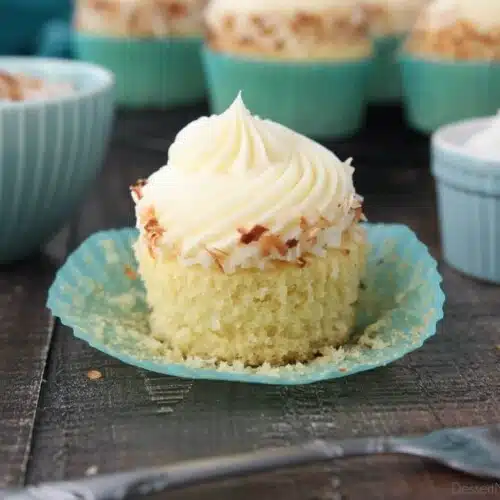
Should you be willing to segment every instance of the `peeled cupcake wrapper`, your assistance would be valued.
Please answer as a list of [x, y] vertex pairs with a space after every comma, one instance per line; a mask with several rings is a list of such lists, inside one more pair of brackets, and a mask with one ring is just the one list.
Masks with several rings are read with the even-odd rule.
[[112, 71], [116, 77], [116, 96], [117, 104], [127, 107], [166, 107], [174, 105], [195, 103], [203, 99], [205, 92], [205, 84], [200, 54], [201, 38], [169, 38], [159, 39], [109, 38], [77, 33], [74, 40], [76, 55], [80, 59], [98, 64]]
[[417, 348], [436, 331], [437, 322], [442, 318], [444, 297], [440, 287], [441, 278], [436, 268], [436, 264], [425, 247], [405, 225], [366, 225], [371, 249], [368, 257], [367, 272], [360, 295], [358, 306], [358, 334], [353, 342], [339, 349], [325, 347], [323, 356], [309, 363], [277, 367], [245, 368], [240, 362], [230, 365], [212, 360], [192, 359], [186, 362], [167, 350], [165, 345], [149, 336], [148, 311], [143, 284], [138, 277], [132, 247], [139, 233], [134, 229], [101, 232], [92, 236], [71, 256], [60, 270], [49, 292], [48, 306], [61, 321], [72, 328], [75, 335], [103, 352], [135, 366], [160, 373], [182, 377], [287, 385], [301, 384], [341, 377], [387, 364]]

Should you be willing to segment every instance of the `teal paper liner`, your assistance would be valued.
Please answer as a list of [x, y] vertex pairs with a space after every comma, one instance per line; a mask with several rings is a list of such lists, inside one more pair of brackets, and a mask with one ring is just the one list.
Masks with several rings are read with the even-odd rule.
[[500, 107], [500, 62], [480, 62], [427, 60], [402, 53], [400, 59], [403, 83], [403, 91], [407, 118], [410, 125], [421, 132], [428, 133], [435, 131], [441, 126], [470, 118], [494, 115]]
[[74, 39], [75, 53], [79, 59], [98, 64], [112, 71], [116, 77], [116, 99], [120, 106], [134, 108], [153, 108], [195, 103], [203, 99], [205, 95], [205, 83], [200, 52], [202, 41], [197, 38], [166, 38], [162, 39], [110, 38], [79, 34], [75, 34]]
[[398, 103], [402, 98], [402, 85], [401, 70], [398, 60], [398, 52], [402, 42], [405, 37], [401, 35], [374, 37], [374, 57], [371, 70], [368, 91], [368, 99], [370, 103], [377, 104]]
[[362, 286], [358, 307], [358, 329], [362, 334], [359, 340], [309, 364], [277, 369], [270, 373], [234, 366], [232, 372], [226, 365], [216, 369], [197, 364], [173, 363], [167, 360], [161, 343], [148, 336], [147, 309], [143, 284], [134, 274], [136, 267], [132, 246], [137, 237], [136, 229], [100, 232], [92, 236], [75, 251], [59, 271], [49, 291], [48, 306], [61, 321], [72, 328], [75, 335], [101, 351], [127, 363], [151, 371], [185, 378], [222, 380], [255, 383], [293, 385], [338, 378], [385, 365], [420, 347], [424, 341], [435, 333], [437, 323], [443, 316], [444, 296], [440, 286], [441, 279], [435, 262], [413, 232], [403, 225], [366, 225], [371, 247], [368, 260], [367, 275]]
[[203, 51], [203, 56], [212, 112], [219, 114], [228, 108], [241, 90], [246, 104], [252, 112], [264, 118], [272, 119], [303, 134], [319, 138], [332, 138], [352, 135], [360, 129], [363, 123], [370, 66], [370, 60], [364, 60], [341, 62], [296, 62], [263, 60], [234, 56], [213, 51], [205, 47]]

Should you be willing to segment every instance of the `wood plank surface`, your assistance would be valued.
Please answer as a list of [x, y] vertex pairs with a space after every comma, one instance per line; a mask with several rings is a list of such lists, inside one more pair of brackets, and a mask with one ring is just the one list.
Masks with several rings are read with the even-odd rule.
[[[500, 328], [499, 289], [464, 278], [442, 263], [445, 290], [447, 294], [446, 315], [437, 334], [419, 350], [386, 367], [342, 379], [301, 387], [266, 386], [178, 379], [138, 370], [104, 355], [72, 337], [70, 329], [62, 327], [55, 331], [47, 377], [42, 393], [27, 479], [28, 483], [82, 476], [89, 470], [108, 472], [187, 459], [301, 442], [312, 437], [336, 437], [420, 433], [447, 426], [481, 425], [498, 422], [500, 378], [498, 369]], [[259, 477], [177, 493], [167, 498], [326, 500], [376, 498], [417, 498], [436, 499], [470, 497], [468, 488], [492, 487], [415, 459], [387, 457], [338, 462], [331, 465]], [[177, 129], [199, 111], [190, 110], [167, 119], [164, 114], [128, 114], [120, 117], [113, 146], [102, 175], [75, 226], [75, 244], [96, 230], [133, 224], [133, 214], [126, 187], [137, 178], [146, 176], [166, 162], [166, 153]], [[417, 167], [411, 162], [427, 157], [427, 144], [418, 137], [403, 134], [399, 148], [383, 154], [384, 142], [377, 150], [377, 160], [371, 161], [365, 143], [348, 142], [338, 143], [339, 156], [361, 157], [357, 178], [366, 196], [367, 215], [374, 221], [402, 222], [413, 228], [437, 258], [440, 254], [433, 185], [427, 168]], [[91, 381], [86, 373], [99, 369], [104, 377]]]
[[52, 332], [52, 324], [49, 313], [45, 310], [46, 290], [52, 278], [54, 268], [47, 258], [36, 256], [30, 261], [14, 265], [0, 267], [0, 462], [0, 487], [23, 484], [40, 390]]

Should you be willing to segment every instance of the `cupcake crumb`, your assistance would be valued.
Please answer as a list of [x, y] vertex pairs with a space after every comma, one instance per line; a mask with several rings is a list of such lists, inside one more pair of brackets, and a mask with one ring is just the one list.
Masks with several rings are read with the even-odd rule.
[[98, 380], [102, 378], [103, 377], [102, 373], [98, 370], [91, 370], [87, 372], [87, 377], [91, 380]]
[[89, 466], [85, 472], [85, 476], [89, 477], [92, 476], [96, 475], [98, 473], [98, 469], [97, 465], [91, 465], [93, 466]]

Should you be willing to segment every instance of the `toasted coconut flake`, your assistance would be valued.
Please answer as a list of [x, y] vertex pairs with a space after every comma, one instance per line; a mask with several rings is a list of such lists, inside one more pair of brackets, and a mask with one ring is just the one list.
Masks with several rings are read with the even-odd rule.
[[293, 238], [286, 241], [286, 246], [289, 248], [294, 248], [298, 245], [299, 241], [297, 239]]
[[0, 84], [5, 90], [6, 97], [13, 101], [21, 101], [23, 98], [23, 94], [21, 84], [19, 78], [5, 71], [0, 71]]
[[223, 256], [218, 252], [221, 252], [217, 249], [210, 249], [207, 247], [204, 248], [213, 260], [216, 265], [221, 272], [224, 273], [223, 258]]
[[268, 257], [275, 248], [281, 256], [285, 256], [288, 252], [288, 248], [284, 242], [276, 235], [270, 234], [266, 234], [260, 240], [262, 257]]
[[259, 241], [259, 240], [264, 233], [269, 229], [261, 225], [255, 225], [251, 230], [247, 232], [244, 228], [237, 228], [238, 231], [241, 235], [240, 242], [247, 245], [255, 241]]
[[300, 219], [300, 229], [304, 231], [308, 229], [309, 227], [309, 223], [305, 217], [303, 215]]
[[308, 231], [307, 237], [307, 241], [313, 244], [313, 245], [317, 243], [317, 237], [319, 233], [322, 230], [318, 227], [315, 227]]
[[332, 226], [332, 223], [325, 217], [324, 216], [320, 216], [318, 221], [316, 225], [319, 229], [326, 229]]
[[354, 218], [355, 222], [360, 222], [358, 221], [363, 220], [364, 216], [363, 214], [362, 207], [359, 207], [355, 209], [355, 216]]
[[212, 251], [225, 257], [226, 257], [230, 254], [229, 253], [218, 248], [214, 247], [213, 246]]
[[234, 17], [230, 15], [226, 15], [224, 18], [223, 23], [225, 29], [230, 31], [234, 28], [235, 22], [235, 21]]
[[173, 18], [179, 18], [184, 17], [187, 15], [188, 11], [187, 12], [187, 7], [181, 3], [176, 1], [174, 1], [168, 5], [167, 11], [169, 15]]
[[124, 272], [127, 277], [132, 280], [136, 280], [138, 277], [137, 273], [128, 265], [125, 265], [124, 268]]
[[142, 200], [142, 188], [147, 184], [147, 180], [143, 179], [138, 179], [135, 184], [131, 185], [129, 188], [131, 192], [131, 196], [136, 204], [141, 198]]
[[300, 268], [304, 268], [307, 264], [307, 261], [304, 256], [302, 256], [298, 258], [296, 262], [297, 262], [297, 264]]
[[151, 206], [147, 208], [143, 214], [140, 217], [141, 222], [144, 224], [144, 237], [147, 243], [150, 256], [154, 259], [155, 257], [155, 250], [158, 244], [158, 239], [159, 241], [165, 232], [165, 229], [160, 225], [155, 213], [154, 207]]
[[151, 217], [146, 223], [144, 226], [145, 231], [151, 233], [152, 233], [159, 231], [157, 230], [162, 231], [162, 230], [156, 217]]
[[145, 226], [147, 222], [151, 219], [156, 219], [156, 215], [155, 210], [153, 206], [149, 206], [141, 212], [139, 215], [139, 220], [142, 225]]

